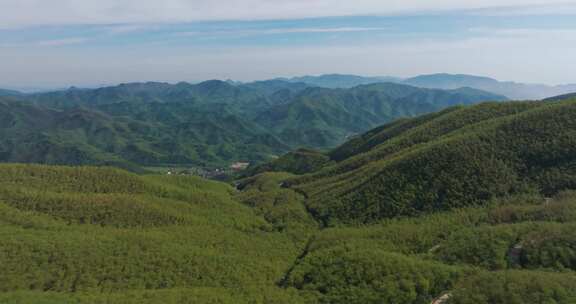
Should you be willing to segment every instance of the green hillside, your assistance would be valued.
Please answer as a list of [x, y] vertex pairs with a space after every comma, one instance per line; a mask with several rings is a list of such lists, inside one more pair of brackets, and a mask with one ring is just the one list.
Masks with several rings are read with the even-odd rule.
[[164, 103], [181, 102], [192, 103], [211, 103], [216, 104], [220, 103], [231, 104], [238, 112], [250, 112], [271, 102], [264, 93], [256, 89], [246, 86], [235, 86], [226, 82], [217, 80], [213, 80], [195, 84], [191, 84], [183, 82], [176, 84], [150, 82], [146, 83], [131, 83], [110, 87], [105, 87], [97, 89], [75, 89], [31, 95], [26, 98], [40, 105], [60, 108], [82, 106], [91, 107], [122, 102], [139, 103]]
[[331, 161], [330, 157], [327, 155], [318, 151], [303, 148], [288, 153], [274, 160], [251, 168], [244, 173], [244, 175], [254, 175], [266, 172], [286, 172], [296, 174], [301, 174], [316, 171], [328, 165]]
[[304, 91], [291, 102], [278, 105], [273, 107], [259, 115], [256, 119], [257, 123], [271, 130], [284, 141], [294, 146], [303, 146], [319, 148], [331, 148], [341, 143], [343, 139], [362, 133], [374, 127], [401, 117], [410, 117], [439, 110], [451, 106], [459, 104], [471, 104], [483, 101], [503, 101], [506, 97], [471, 89], [462, 89], [449, 91], [422, 89], [408, 86], [388, 83], [359, 86], [348, 90], [338, 89], [310, 88]]
[[274, 284], [287, 270], [300, 252], [306, 233], [305, 229], [298, 230], [299, 235], [278, 232], [276, 228], [248, 207], [234, 200], [234, 189], [227, 185], [189, 177], [138, 176], [113, 169], [80, 168], [15, 165], [1, 165], [0, 170], [0, 262], [3, 270], [0, 276], [0, 303], [32, 303], [38, 301], [53, 303], [66, 303], [78, 298], [92, 304], [95, 298], [111, 300], [115, 303], [176, 303], [184, 297], [192, 303], [194, 298], [205, 302], [262, 301], [267, 298], [292, 304], [299, 297], [293, 292], [279, 288]]
[[349, 142], [331, 153], [331, 157], [338, 162], [313, 173], [290, 180], [288, 184], [309, 196], [308, 205], [317, 218], [328, 225], [340, 222], [353, 223], [368, 223], [400, 215], [416, 215], [420, 213], [483, 204], [494, 198], [528, 192], [551, 195], [562, 189], [575, 188], [576, 123], [576, 100], [555, 102], [485, 103], [477, 106], [456, 108], [410, 120], [401, 120], [370, 132]]
[[192, 164], [200, 166], [210, 165], [214, 166], [244, 159], [263, 161], [290, 148], [278, 139], [261, 128], [221, 107], [198, 107], [181, 103], [151, 103], [147, 104], [119, 103], [103, 105], [96, 109], [84, 108], [72, 108], [60, 110], [27, 104], [16, 100], [0, 99], [0, 162], [29, 162], [51, 164], [92, 164], [97, 165], [108, 164], [129, 168], [140, 166], [164, 164]]
[[283, 173], [268, 173], [239, 181], [236, 189], [228, 185], [192, 177], [164, 176], [140, 176], [111, 168], [41, 166], [35, 165], [0, 165], [0, 283], [0, 303], [429, 303], [436, 298], [449, 295], [449, 303], [573, 303], [576, 298], [576, 245], [576, 193], [563, 191], [549, 200], [534, 194], [492, 201], [484, 207], [470, 207], [416, 217], [391, 219], [360, 227], [348, 226], [321, 229], [306, 208], [306, 196], [278, 185], [293, 175]]

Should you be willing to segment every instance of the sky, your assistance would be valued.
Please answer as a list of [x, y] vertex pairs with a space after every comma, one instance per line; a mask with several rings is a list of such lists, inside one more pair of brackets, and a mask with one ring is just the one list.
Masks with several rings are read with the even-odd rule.
[[576, 1], [533, 0], [312, 0], [4, 0], [0, 1], [0, 88], [60, 88], [72, 86], [94, 86], [139, 81], [194, 82], [210, 79], [232, 79], [242, 81], [282, 77], [331, 73], [405, 77], [439, 72], [471, 74], [521, 82], [556, 84], [576, 83], [573, 71], [576, 64]]

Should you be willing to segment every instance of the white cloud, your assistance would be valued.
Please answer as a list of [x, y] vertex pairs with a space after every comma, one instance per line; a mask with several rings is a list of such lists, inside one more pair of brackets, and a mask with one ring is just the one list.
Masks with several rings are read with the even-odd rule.
[[80, 37], [75, 37], [73, 38], [56, 39], [48, 40], [33, 41], [22, 43], [4, 43], [0, 44], [0, 47], [5, 48], [10, 48], [33, 47], [57, 47], [61, 46], [81, 44], [89, 41], [91, 39]]
[[205, 36], [228, 35], [241, 36], [264, 35], [289, 34], [298, 33], [340, 33], [363, 32], [377, 31], [386, 30], [386, 28], [378, 27], [337, 27], [335, 28], [274, 28], [268, 29], [246, 30], [227, 30], [200, 32], [202, 31], [195, 31], [177, 32], [173, 34], [176, 36]]
[[0, 27], [16, 27], [46, 25], [87, 24], [121, 24], [187, 22], [214, 20], [236, 20], [277, 19], [355, 15], [377, 15], [436, 10], [475, 9], [481, 8], [514, 7], [535, 11], [552, 8], [561, 5], [576, 5], [576, 0], [565, 0], [556, 4], [548, 0], [433, 0], [302, 0], [138, 0], [0, 0]]
[[155, 25], [143, 24], [123, 24], [119, 25], [114, 25], [104, 26], [100, 28], [110, 35], [112, 35], [125, 34], [130, 33], [146, 31], [155, 30], [159, 29], [160, 27]]
[[86, 38], [65, 38], [67, 39], [62, 39], [46, 40], [40, 41], [33, 43], [34, 45], [41, 46], [63, 46], [68, 45], [81, 44], [86, 42], [90, 39]]
[[541, 5], [521, 6], [512, 6], [502, 10], [492, 9], [487, 9], [476, 13], [481, 15], [494, 16], [519, 15], [523, 16], [538, 15], [576, 15], [576, 6], [572, 1], [568, 1], [563, 3], [555, 3], [551, 5], [547, 5], [545, 4]]

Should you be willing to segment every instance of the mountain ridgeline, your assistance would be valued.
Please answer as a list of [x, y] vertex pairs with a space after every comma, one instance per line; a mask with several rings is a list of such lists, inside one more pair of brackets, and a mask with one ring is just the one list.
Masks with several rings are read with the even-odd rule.
[[217, 167], [236, 161], [263, 162], [298, 147], [331, 148], [343, 142], [349, 137], [400, 117], [413, 116], [438, 110], [457, 104], [471, 104], [489, 100], [505, 100], [505, 97], [473, 89], [440, 90], [422, 89], [404, 85], [385, 83], [360, 86], [349, 89], [328, 89], [313, 87], [305, 84], [274, 80], [235, 85], [215, 80], [196, 84], [136, 83], [96, 89], [79, 89], [5, 97], [0, 97], [0, 161], [77, 165], [81, 164], [110, 165], [137, 170], [143, 166], [187, 165]]
[[538, 100], [574, 92], [576, 91], [576, 84], [556, 85], [556, 86], [541, 84], [522, 83], [507, 81], [499, 81], [492, 78], [472, 75], [439, 73], [439, 74], [422, 75], [405, 79], [393, 77], [365, 77], [354, 75], [330, 74], [326, 75], [298, 77], [283, 80], [294, 82], [302, 82], [311, 84], [317, 86], [329, 88], [350, 88], [358, 85], [362, 85], [386, 82], [398, 83], [423, 88], [444, 89], [448, 90], [466, 87], [487, 91], [502, 95], [515, 100]]

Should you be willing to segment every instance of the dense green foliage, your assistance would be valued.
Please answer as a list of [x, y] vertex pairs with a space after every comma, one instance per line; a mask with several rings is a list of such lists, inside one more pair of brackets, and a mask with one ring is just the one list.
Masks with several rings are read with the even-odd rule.
[[562, 189], [576, 189], [576, 100], [555, 102], [485, 103], [477, 106], [456, 108], [410, 120], [403, 120], [385, 126], [353, 140], [331, 153], [332, 158], [339, 161], [316, 172], [292, 179], [287, 183], [305, 194], [308, 198], [308, 206], [316, 217], [327, 225], [343, 222], [348, 223], [368, 223], [399, 215], [415, 215], [420, 213], [483, 204], [494, 198], [521, 193], [533, 192], [551, 196]]
[[506, 100], [506, 97], [484, 92], [464, 89], [448, 91], [425, 89], [390, 83], [382, 83], [360, 86], [348, 90], [340, 89], [310, 88], [297, 95], [291, 102], [274, 106], [258, 115], [255, 120], [259, 124], [274, 131], [277, 136], [290, 145], [326, 148], [331, 148], [340, 143], [346, 138], [366, 131], [374, 127], [401, 117], [410, 117], [439, 110], [453, 105], [478, 103], [480, 101], [497, 101]]
[[490, 99], [501, 100], [505, 98], [485, 92], [427, 90], [404, 86], [382, 84], [346, 90], [313, 89], [304, 84], [276, 80], [237, 85], [215, 80], [196, 84], [136, 83], [96, 89], [75, 89], [14, 97], [0, 97], [0, 162], [15, 162], [76, 165], [111, 165], [137, 171], [142, 167], [161, 166], [225, 167], [237, 161], [260, 163], [300, 146], [319, 147], [332, 147], [343, 142], [349, 135], [363, 132], [400, 116], [411, 116], [457, 104], [474, 103]]
[[[75, 293], [74, 297], [90, 299], [94, 293], [115, 299], [115, 293], [131, 290], [167, 290], [151, 297], [150, 302], [164, 294], [179, 299], [184, 293], [197, 298], [232, 299], [236, 293], [248, 299], [266, 298], [266, 292], [289, 303], [290, 293], [275, 287], [275, 281], [283, 275], [297, 256], [303, 243], [287, 234], [281, 234], [269, 223], [250, 209], [233, 199], [234, 189], [224, 184], [188, 177], [137, 176], [113, 169], [48, 167], [19, 165], [1, 165], [0, 170], [0, 264], [0, 291], [9, 293], [3, 297], [18, 299], [20, 291], [64, 293]], [[122, 303], [128, 296], [118, 296], [117, 303]], [[170, 292], [183, 288], [182, 293]]]
[[237, 182], [237, 188], [241, 191], [236, 195], [236, 199], [242, 203], [247, 205], [254, 209], [256, 213], [262, 216], [279, 231], [286, 231], [292, 234], [297, 238], [306, 238], [311, 231], [319, 227], [307, 211], [305, 207], [305, 198], [300, 194], [288, 189], [281, 188], [281, 182], [292, 175], [284, 173], [267, 173], [242, 180]]
[[[286, 283], [316, 297], [323, 303], [429, 303], [434, 299], [449, 292], [453, 297], [449, 303], [546, 303], [545, 299], [552, 299], [559, 303], [572, 303], [576, 294], [576, 281], [572, 279], [574, 269], [567, 263], [573, 260], [575, 214], [566, 215], [564, 210], [574, 210], [576, 196], [572, 193], [566, 193], [550, 201], [536, 196], [521, 196], [493, 202], [487, 207], [460, 209], [449, 212], [413, 218], [387, 220], [379, 224], [355, 228], [349, 227], [330, 228], [315, 236], [306, 248], [305, 255], [300, 258]], [[527, 210], [532, 214], [546, 216], [525, 216]], [[508, 214], [507, 221], [502, 220], [501, 214]], [[546, 257], [528, 260], [531, 256]], [[497, 289], [492, 288], [493, 284], [501, 284]], [[541, 297], [542, 302], [530, 300]], [[517, 244], [526, 244], [515, 250]], [[519, 257], [518, 262], [514, 259], [516, 252]]]
[[574, 303], [576, 300], [576, 278], [573, 273], [553, 273], [537, 271], [505, 271], [503, 272], [484, 272], [462, 281], [458, 286], [452, 297], [448, 303], [455, 304], [475, 304], [479, 303], [504, 304], [545, 303]]
[[316, 171], [327, 165], [331, 162], [330, 157], [318, 151], [307, 149], [300, 149], [290, 152], [270, 162], [252, 168], [245, 174], [252, 175], [264, 172], [286, 172], [296, 174], [303, 174]]
[[283, 173], [266, 173], [238, 181], [236, 187], [192, 177], [164, 176], [140, 176], [109, 168], [0, 165], [0, 264], [4, 266], [0, 276], [0, 303], [396, 303], [429, 303], [440, 295], [451, 294], [450, 303], [532, 303], [534, 298], [568, 304], [574, 300], [576, 260], [576, 192], [563, 192], [549, 199], [536, 195], [526, 195], [491, 201], [486, 207], [474, 207], [409, 218], [388, 219], [369, 226], [345, 226], [321, 229], [306, 208], [306, 196], [281, 186], [294, 175]]
[[[576, 101], [553, 102], [487, 103], [481, 105], [453, 107], [437, 113], [395, 121], [355, 138], [329, 153], [301, 149], [253, 170], [259, 173], [227, 184], [186, 176], [139, 175], [107, 167], [67, 167], [8, 164], [0, 165], [0, 303], [428, 303], [441, 298], [447, 303], [547, 303], [570, 304], [576, 300], [576, 159]], [[18, 109], [40, 109], [33, 105], [19, 104]], [[70, 110], [49, 110], [57, 114]], [[103, 105], [117, 109], [117, 104]]]
[[192, 164], [197, 166], [214, 165], [245, 159], [260, 161], [288, 149], [280, 140], [255, 125], [232, 114], [224, 109], [202, 109], [188, 104], [134, 104], [120, 103], [102, 106], [99, 110], [80, 108], [53, 110], [12, 100], [0, 100], [0, 161], [45, 163], [50, 164], [106, 164], [129, 168], [139, 165], [144, 166], [162, 164]]

